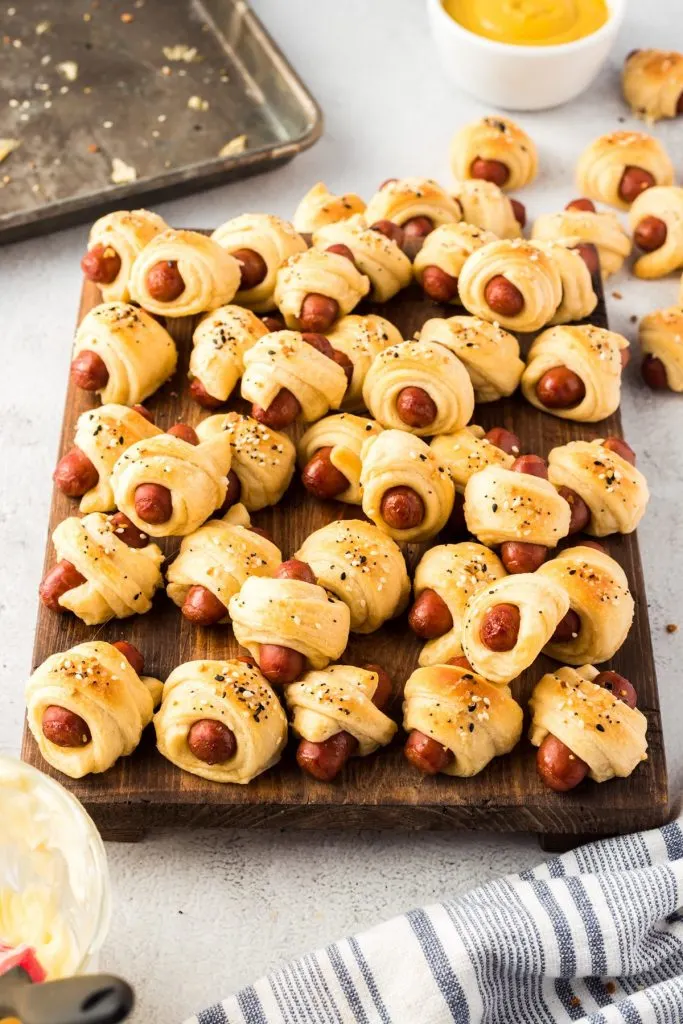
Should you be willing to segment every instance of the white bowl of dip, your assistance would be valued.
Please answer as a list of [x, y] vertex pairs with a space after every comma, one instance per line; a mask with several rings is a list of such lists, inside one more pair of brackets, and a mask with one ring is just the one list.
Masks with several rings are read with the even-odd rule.
[[626, 0], [607, 0], [608, 18], [600, 28], [590, 34], [569, 42], [547, 45], [523, 45], [498, 41], [476, 33], [462, 26], [445, 10], [441, 0], [427, 0], [428, 14], [432, 31], [445, 72], [454, 83], [486, 104], [504, 109], [530, 111], [558, 106], [574, 98], [586, 89], [598, 73], [612, 46], [624, 15]]
[[22, 762], [0, 755], [0, 940], [11, 946], [32, 946], [50, 981], [97, 969], [97, 954], [109, 930], [111, 914], [110, 883], [104, 846], [95, 825], [77, 800], [55, 781]]

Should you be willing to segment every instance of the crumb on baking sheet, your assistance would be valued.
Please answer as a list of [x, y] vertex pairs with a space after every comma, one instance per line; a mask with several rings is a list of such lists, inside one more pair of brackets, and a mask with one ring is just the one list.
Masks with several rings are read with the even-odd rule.
[[47, 19], [36, 24], [34, 32], [35, 31], [36, 35], [42, 35], [47, 32], [48, 32], [51, 27], [51, 22]]
[[120, 157], [113, 157], [112, 163], [111, 181], [116, 184], [123, 184], [135, 181], [137, 177], [136, 169], [132, 166], [126, 164]]
[[176, 44], [178, 45], [162, 47], [162, 51], [167, 60], [190, 63], [197, 58], [198, 52], [196, 47], [191, 47], [185, 44]]
[[78, 70], [79, 70], [77, 62], [68, 60], [56, 64], [56, 69], [60, 75], [68, 81], [72, 82], [76, 80], [78, 76]]
[[612, 291], [612, 296], [614, 299], [621, 300], [623, 297], [622, 293], [616, 290]]
[[94, 154], [99, 152], [100, 148], [98, 144], [94, 143], [90, 143], [87, 148], [88, 152]]
[[193, 95], [188, 100], [187, 105], [189, 109], [200, 111], [205, 111], [209, 109], [209, 101], [197, 95]]
[[636, 314], [632, 314], [629, 319], [630, 323], [634, 324], [638, 322], [638, 317]]
[[245, 152], [247, 147], [247, 136], [243, 134], [232, 139], [223, 145], [219, 151], [218, 156], [221, 157], [228, 157], [238, 155]]
[[0, 138], [0, 164], [15, 150], [21, 145], [20, 140], [12, 138]]
[[666, 631], [671, 634], [676, 633], [678, 630], [678, 625], [674, 623], [670, 623], [666, 625]]
[[125, 24], [131, 23], [134, 19], [134, 15], [130, 12], [123, 12], [120, 16], [120, 20]]

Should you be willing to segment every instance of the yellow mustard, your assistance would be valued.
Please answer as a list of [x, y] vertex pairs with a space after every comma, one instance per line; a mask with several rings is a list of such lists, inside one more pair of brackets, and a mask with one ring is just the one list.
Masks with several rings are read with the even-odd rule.
[[595, 32], [605, 24], [609, 16], [606, 0], [442, 0], [444, 9], [458, 24], [473, 33], [503, 43], [531, 46], [547, 46], [571, 42], [585, 37]]

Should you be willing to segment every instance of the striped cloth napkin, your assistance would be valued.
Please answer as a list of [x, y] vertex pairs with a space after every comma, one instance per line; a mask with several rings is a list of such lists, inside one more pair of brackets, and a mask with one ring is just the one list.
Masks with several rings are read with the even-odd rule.
[[553, 1021], [591, 1024], [683, 1024], [683, 915], [680, 911], [683, 882], [683, 833], [680, 820], [657, 830], [594, 843], [546, 862], [533, 870], [484, 885], [462, 897], [411, 912], [296, 960], [195, 1017], [188, 1024], [408, 1024], [548, 1024]]

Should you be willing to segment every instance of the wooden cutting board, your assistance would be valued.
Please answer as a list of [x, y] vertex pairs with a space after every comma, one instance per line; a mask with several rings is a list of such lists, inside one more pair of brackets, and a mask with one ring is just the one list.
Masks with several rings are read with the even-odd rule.
[[[293, 740], [279, 764], [247, 786], [218, 785], [183, 772], [158, 755], [151, 726], [137, 751], [104, 774], [73, 782], [46, 766], [30, 733], [25, 729], [22, 758], [59, 779], [81, 800], [107, 838], [137, 838], [148, 828], [173, 825], [299, 828], [482, 829], [494, 831], [530, 831], [573, 839], [661, 825], [668, 813], [667, 783], [660, 713], [642, 568], [636, 536], [607, 538], [606, 547], [625, 569], [636, 603], [635, 621], [625, 644], [609, 666], [631, 678], [639, 694], [639, 706], [648, 717], [649, 758], [629, 778], [598, 785], [589, 781], [564, 796], [548, 790], [536, 776], [534, 751], [525, 736], [511, 755], [496, 759], [475, 778], [423, 777], [403, 758], [401, 732], [391, 747], [367, 758], [353, 759], [335, 784], [322, 784], [303, 774], [295, 764]], [[205, 629], [192, 626], [161, 590], [149, 614], [92, 628], [69, 614], [60, 616], [40, 606], [32, 667], [52, 654], [89, 639], [129, 640], [144, 653], [147, 672], [163, 679], [180, 663], [199, 658], [233, 657], [239, 650], [229, 625]], [[517, 394], [506, 400], [476, 407], [475, 421], [486, 428], [500, 424], [519, 434], [525, 451], [547, 455], [551, 448], [575, 439], [622, 434], [619, 413], [598, 425], [577, 425], [536, 411]], [[287, 558], [291, 556], [310, 533], [332, 520], [362, 515], [357, 507], [312, 499], [295, 478], [281, 504], [254, 514], [253, 523], [268, 530]], [[402, 685], [417, 663], [420, 643], [409, 631], [405, 614], [372, 635], [351, 637], [345, 659], [352, 663], [379, 662], [390, 672], [396, 684], [390, 714], [400, 723]], [[207, 414], [190, 399], [186, 378], [194, 319], [167, 321], [181, 353], [175, 377], [146, 403], [163, 429], [181, 420], [194, 425]], [[429, 317], [451, 315], [458, 310], [424, 300], [417, 289], [408, 289], [383, 306], [358, 310], [384, 314], [409, 339]], [[71, 446], [77, 417], [96, 404], [96, 398], [68, 384], [59, 456]], [[524, 708], [534, 684], [553, 663], [543, 656], [511, 686]], [[50, 515], [49, 534], [59, 521], [77, 511], [77, 504], [55, 489]], [[78, 321], [101, 300], [96, 285], [84, 283]], [[608, 326], [600, 279], [593, 281], [601, 301], [590, 321]], [[405, 551], [411, 573], [425, 545], [409, 545]], [[160, 542], [170, 557], [178, 550], [179, 538]], [[44, 569], [54, 565], [54, 551], [48, 542]], [[228, 407], [248, 411], [239, 398]], [[455, 539], [444, 533], [436, 542]], [[298, 438], [302, 428], [290, 428]]]

